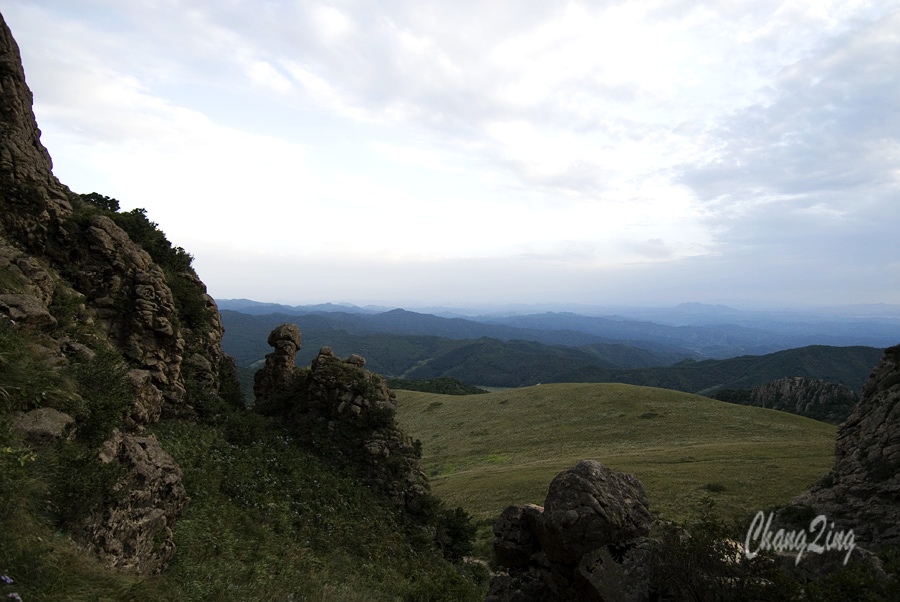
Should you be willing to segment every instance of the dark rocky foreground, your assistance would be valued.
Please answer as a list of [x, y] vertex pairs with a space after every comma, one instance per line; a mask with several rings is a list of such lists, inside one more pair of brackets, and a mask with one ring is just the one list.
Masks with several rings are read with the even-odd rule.
[[559, 474], [552, 482], [543, 508], [532, 505], [507, 507], [494, 526], [494, 551], [496, 560], [508, 573], [492, 578], [486, 602], [556, 600], [601, 600], [599, 592], [604, 588], [603, 564], [611, 561], [611, 554], [619, 550], [627, 550], [629, 559], [634, 552], [639, 554], [647, 539], [652, 521], [646, 494], [642, 485], [634, 476], [613, 471], [594, 461], [584, 460], [573, 468]]
[[875, 368], [863, 389], [861, 398], [849, 417], [839, 428], [835, 448], [835, 464], [833, 469], [812, 488], [792, 501], [792, 506], [812, 508], [816, 514], [824, 514], [846, 528], [853, 529], [858, 542], [865, 547], [900, 546], [900, 345], [886, 349], [881, 363]]

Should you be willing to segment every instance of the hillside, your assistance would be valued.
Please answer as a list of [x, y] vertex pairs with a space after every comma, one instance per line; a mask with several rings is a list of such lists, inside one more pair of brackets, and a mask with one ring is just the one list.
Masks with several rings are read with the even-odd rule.
[[671, 353], [698, 359], [719, 359], [747, 355], [761, 355], [787, 349], [814, 345], [888, 347], [900, 340], [900, 315], [896, 306], [883, 305], [755, 311], [692, 303], [666, 308], [617, 307], [613, 308], [584, 308], [586, 315], [565, 311], [527, 313], [511, 308], [488, 315], [471, 315], [473, 310], [441, 308], [416, 310], [390, 309], [329, 304], [302, 306], [290, 306], [244, 300], [220, 300], [223, 309], [261, 317], [274, 314], [295, 318], [314, 330], [321, 327], [357, 334], [380, 332], [406, 335], [425, 334], [455, 339], [495, 338], [501, 340], [522, 339], [554, 345], [580, 346], [595, 342], [619, 343], [660, 353]]
[[786, 349], [815, 345], [888, 347], [900, 339], [900, 325], [895, 312], [890, 312], [894, 317], [854, 318], [823, 315], [815, 311], [801, 312], [748, 312], [698, 304], [685, 304], [667, 311], [643, 311], [631, 308], [621, 310], [626, 316], [585, 316], [564, 312], [484, 318], [488, 323], [528, 329], [571, 330], [603, 337], [607, 340], [640, 341], [645, 345], [662, 344], [686, 349], [707, 358], [726, 358], [744, 355], [763, 355]]
[[[597, 341], [597, 335], [578, 333], [579, 338], [594, 337], [593, 343], [565, 344], [542, 342], [529, 337], [533, 331], [510, 328], [502, 333], [510, 339], [485, 336], [476, 339], [456, 338], [479, 332], [475, 322], [447, 319], [397, 310], [383, 315], [349, 314], [337, 311], [296, 316], [277, 314], [252, 315], [223, 310], [223, 348], [237, 360], [239, 367], [258, 366], [266, 352], [265, 338], [271, 328], [284, 321], [296, 322], [304, 331], [304, 346], [296, 358], [300, 365], [308, 364], [321, 346], [330, 345], [338, 354], [362, 353], [373, 369], [390, 377], [421, 380], [449, 377], [475, 386], [516, 387], [549, 382], [616, 382], [659, 387], [709, 395], [720, 389], [747, 389], [781, 378], [800, 377], [825, 380], [858, 390], [881, 355], [880, 349], [872, 347], [838, 347], [819, 345], [780, 351], [765, 355], [703, 360], [691, 352], [655, 343], [643, 348], [643, 342], [618, 343]], [[546, 340], [571, 340], [570, 331], [542, 331]], [[447, 326], [465, 322], [465, 330]], [[436, 330], [428, 334], [411, 334], [427, 331], [432, 325]]]
[[835, 424], [839, 424], [845, 421], [859, 400], [859, 396], [852, 390], [840, 384], [807, 379], [800, 377], [779, 379], [750, 389], [722, 389], [713, 398], [728, 402], [780, 410]]
[[[666, 365], [692, 356], [692, 354], [664, 348], [649, 350], [629, 345], [598, 342], [596, 337], [573, 333], [552, 333], [541, 335], [546, 340], [576, 340], [577, 346], [527, 340], [528, 332], [505, 328], [501, 334], [508, 338], [494, 338], [478, 333], [494, 331], [479, 328], [473, 321], [473, 328], [464, 330], [436, 327], [434, 331], [428, 331], [433, 319], [443, 324], [443, 318], [421, 316], [411, 325], [397, 316], [416, 315], [411, 312], [389, 312], [405, 325], [390, 326], [395, 323], [389, 318], [377, 323], [367, 321], [373, 316], [352, 316], [339, 312], [293, 316], [270, 314], [253, 316], [232, 311], [222, 311], [222, 318], [225, 329], [223, 345], [241, 366], [251, 366], [259, 362], [266, 352], [265, 339], [270, 329], [284, 321], [300, 324], [304, 334], [304, 347], [298, 355], [298, 364], [309, 363], [320, 346], [329, 345], [339, 354], [362, 353], [374, 369], [389, 376], [416, 379], [427, 379], [453, 375], [451, 368], [464, 371], [455, 365], [464, 357], [472, 366], [492, 364], [493, 368], [483, 374], [484, 382], [471, 375], [458, 379], [475, 384], [491, 386], [517, 386], [539, 382], [562, 370], [591, 366], [615, 369]], [[463, 337], [463, 332], [480, 336], [474, 340]]]
[[862, 387], [871, 370], [881, 357], [882, 349], [867, 347], [832, 347], [819, 345], [787, 350], [760, 356], [745, 356], [722, 360], [684, 361], [672, 366], [627, 370], [609, 370], [591, 367], [577, 369], [554, 378], [554, 382], [616, 382], [672, 389], [706, 395], [710, 395], [721, 389], [741, 389], [750, 388], [782, 378], [801, 377], [839, 383], [855, 391]]
[[540, 503], [554, 474], [584, 458], [593, 458], [608, 466], [635, 474], [646, 486], [654, 510], [668, 517], [682, 518], [694, 509], [702, 496], [711, 495], [724, 515], [747, 513], [788, 501], [829, 470], [833, 462], [835, 427], [795, 415], [759, 408], [740, 406], [674, 391], [617, 384], [556, 384], [471, 396], [456, 396], [398, 391], [398, 420], [406, 431], [423, 441], [424, 462], [435, 491], [449, 503], [458, 504], [480, 519], [495, 516], [508, 504]]

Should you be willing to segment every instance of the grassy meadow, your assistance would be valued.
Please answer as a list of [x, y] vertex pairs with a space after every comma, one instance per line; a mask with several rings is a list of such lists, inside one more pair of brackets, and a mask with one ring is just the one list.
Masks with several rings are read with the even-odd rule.
[[455, 396], [398, 390], [398, 421], [408, 434], [422, 441], [425, 466], [435, 492], [451, 506], [461, 506], [482, 522], [495, 518], [507, 504], [542, 503], [553, 476], [583, 459], [593, 459], [613, 468], [635, 474], [647, 488], [652, 510], [666, 519], [689, 520], [706, 496], [715, 502], [715, 512], [724, 518], [738, 518], [787, 501], [814, 483], [832, 467], [836, 427], [775, 410], [735, 405], [677, 391], [628, 385], [587, 383], [583, 384], [549, 384], [477, 395]]

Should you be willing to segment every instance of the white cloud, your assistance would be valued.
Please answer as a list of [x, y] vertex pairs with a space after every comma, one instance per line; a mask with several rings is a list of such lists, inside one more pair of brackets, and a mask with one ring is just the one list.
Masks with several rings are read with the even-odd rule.
[[[541, 275], [527, 290], [537, 295], [541, 285], [588, 291], [592, 270], [614, 270], [621, 264], [642, 275], [662, 266], [695, 283], [685, 270], [696, 269], [734, 288], [755, 264], [775, 283], [785, 257], [809, 270], [824, 256], [833, 264], [821, 276], [841, 274], [843, 291], [866, 258], [886, 267], [897, 250], [889, 225], [900, 221], [895, 199], [900, 183], [900, 119], [894, 109], [900, 94], [900, 2], [867, 0], [704, 2], [419, 2], [372, 5], [363, 1], [227, 3], [170, 0], [152, 5], [93, 0], [66, 2], [11, 0], [4, 13], [22, 47], [39, 118], [59, 176], [77, 190], [94, 189], [147, 209], [169, 234], [211, 248], [221, 245], [295, 257], [303, 266], [379, 257], [399, 273], [389, 278], [400, 290], [405, 261], [415, 275], [451, 263], [455, 274], [485, 261], [484, 281], [522, 287], [529, 264]], [[518, 278], [502, 279], [505, 257]], [[431, 295], [453, 292], [431, 282]], [[629, 289], [638, 295], [642, 290], [636, 276]], [[679, 285], [653, 271], [655, 281]]]
[[252, 82], [266, 88], [278, 93], [286, 93], [291, 91], [293, 87], [290, 81], [268, 62], [260, 60], [251, 60], [246, 63], [245, 68], [248, 75]]

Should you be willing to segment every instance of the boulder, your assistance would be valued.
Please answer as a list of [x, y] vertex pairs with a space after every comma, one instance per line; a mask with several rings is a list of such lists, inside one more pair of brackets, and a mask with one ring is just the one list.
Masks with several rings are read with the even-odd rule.
[[41, 330], [50, 331], [56, 327], [57, 321], [50, 313], [47, 307], [38, 297], [28, 294], [0, 294], [0, 314], [18, 324], [25, 324]]
[[70, 429], [75, 423], [75, 419], [70, 415], [48, 407], [42, 407], [30, 411], [20, 416], [14, 420], [14, 428], [18, 431], [30, 442], [37, 445], [43, 445], [65, 437]]
[[539, 532], [542, 548], [550, 561], [563, 564], [577, 564], [584, 554], [601, 547], [648, 535], [652, 519], [646, 494], [642, 484], [632, 475], [612, 470], [593, 460], [582, 460], [572, 469], [560, 473], [551, 483], [546, 499]]
[[494, 557], [499, 565], [510, 568], [524, 568], [532, 561], [534, 554], [540, 552], [540, 544], [535, 529], [540, 520], [544, 509], [535, 505], [528, 504], [524, 506], [509, 505], [501, 514], [493, 526], [494, 537], [493, 544]]
[[506, 507], [494, 526], [494, 552], [497, 563], [507, 571], [493, 577], [486, 600], [491, 602], [520, 601], [600, 601], [613, 598], [604, 597], [601, 592], [617, 591], [627, 577], [636, 592], [647, 591], [642, 568], [651, 551], [648, 536], [652, 520], [644, 487], [634, 476], [612, 470], [595, 461], [583, 460], [574, 467], [559, 474], [551, 483], [543, 508], [531, 505]]
[[163, 570], [175, 551], [172, 527], [188, 506], [189, 499], [183, 485], [181, 469], [155, 438], [121, 434], [117, 432], [100, 447], [99, 458], [103, 463], [118, 462], [125, 471], [114, 486], [115, 499], [113, 503], [87, 519], [84, 527], [89, 547], [111, 568], [144, 575], [159, 573]]

